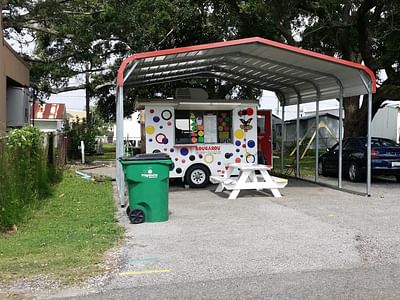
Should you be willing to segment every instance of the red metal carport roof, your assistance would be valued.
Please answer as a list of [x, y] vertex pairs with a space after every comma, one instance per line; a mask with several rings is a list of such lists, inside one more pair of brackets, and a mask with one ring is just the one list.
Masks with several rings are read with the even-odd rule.
[[194, 78], [217, 78], [239, 84], [267, 90], [274, 91], [281, 103], [286, 105], [297, 104], [298, 98], [303, 103], [338, 98], [342, 87], [344, 97], [367, 94], [369, 88], [374, 94], [376, 87], [376, 80], [374, 74], [370, 69], [363, 65], [295, 47], [258, 37], [249, 38], [178, 48], [134, 54], [123, 61], [118, 72], [118, 85], [126, 87], [136, 87]]

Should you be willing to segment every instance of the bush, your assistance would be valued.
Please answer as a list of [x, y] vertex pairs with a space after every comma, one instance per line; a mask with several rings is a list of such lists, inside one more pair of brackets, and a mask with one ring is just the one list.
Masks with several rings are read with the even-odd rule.
[[81, 121], [77, 117], [76, 121], [70, 122], [72, 123], [67, 122], [64, 129], [68, 137], [69, 144], [68, 155], [70, 158], [77, 159], [81, 156], [81, 152], [78, 147], [80, 146], [81, 141], [84, 141], [85, 147], [85, 153], [89, 154], [93, 154], [95, 151], [96, 137], [99, 132], [95, 126], [87, 124], [84, 119]]
[[29, 127], [12, 130], [7, 137], [0, 142], [0, 231], [6, 229], [15, 224], [18, 224], [35, 205], [49, 193], [51, 182], [55, 180], [54, 171], [49, 173], [49, 169], [54, 170], [54, 166], [48, 165], [47, 155], [44, 145], [44, 135], [37, 128]]

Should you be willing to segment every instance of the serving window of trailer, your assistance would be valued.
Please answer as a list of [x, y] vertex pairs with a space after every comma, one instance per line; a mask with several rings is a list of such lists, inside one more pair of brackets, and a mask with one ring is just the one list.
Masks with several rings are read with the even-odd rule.
[[232, 143], [232, 111], [221, 111], [175, 110], [175, 144], [197, 144], [220, 143]]

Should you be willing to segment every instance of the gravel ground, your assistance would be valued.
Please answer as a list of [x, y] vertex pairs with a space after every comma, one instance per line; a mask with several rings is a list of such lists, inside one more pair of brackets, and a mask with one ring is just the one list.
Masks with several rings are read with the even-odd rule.
[[[203, 282], [215, 282], [237, 278], [250, 278], [257, 283], [256, 276], [271, 276], [303, 274], [314, 272], [344, 272], [351, 269], [357, 270], [378, 265], [385, 267], [400, 264], [400, 221], [398, 217], [400, 213], [400, 185], [390, 182], [373, 186], [373, 195], [369, 198], [342, 192], [300, 181], [290, 180], [288, 187], [282, 190], [283, 198], [276, 198], [261, 193], [241, 192], [238, 199], [232, 201], [227, 199], [227, 194], [213, 192], [215, 187], [201, 190], [189, 190], [179, 186], [170, 186], [170, 209], [172, 213], [168, 222], [130, 225], [123, 209], [118, 209], [118, 219], [127, 229], [125, 243], [107, 252], [104, 263], [106, 272], [75, 287], [64, 287], [50, 278], [39, 277], [32, 280], [22, 280], [0, 289], [0, 299], [7, 294], [13, 297], [61, 298], [86, 295], [96, 299], [96, 293], [102, 292], [112, 298], [113, 292], [131, 288], [144, 293], [146, 285], [154, 288], [172, 285], [188, 286]], [[132, 276], [121, 276], [121, 272], [129, 272], [137, 270], [170, 270], [164, 274]], [[139, 258], [155, 258], [153, 260], [131, 262]]]

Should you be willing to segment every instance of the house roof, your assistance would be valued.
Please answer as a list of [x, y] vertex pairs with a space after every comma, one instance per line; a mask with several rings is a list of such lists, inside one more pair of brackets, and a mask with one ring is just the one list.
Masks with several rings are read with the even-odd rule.
[[[321, 113], [320, 115], [319, 113], [319, 118], [325, 117], [329, 117], [333, 119], [339, 120], [339, 117], [337, 115], [330, 113]], [[299, 119], [300, 121], [304, 121], [317, 118], [316, 117], [315, 113], [314, 115], [304, 116], [306, 117], [300, 117]], [[297, 118], [289, 120], [285, 120], [285, 124], [289, 124], [296, 123]]]
[[[53, 120], [65, 119], [66, 115], [66, 109], [65, 104], [61, 103], [46, 103], [42, 104], [35, 104], [33, 117], [34, 119]], [[31, 111], [32, 109], [32, 103], [31, 105]]]
[[258, 37], [249, 38], [185, 47], [134, 54], [123, 61], [119, 69], [117, 81], [119, 86], [136, 87], [194, 78], [218, 78], [223, 80], [266, 90], [274, 91], [281, 103], [285, 105], [297, 104], [299, 98], [302, 103], [339, 98], [341, 86], [345, 97], [367, 94], [370, 89], [374, 94], [376, 90], [376, 80], [374, 74], [370, 69], [363, 65], [295, 47]]

